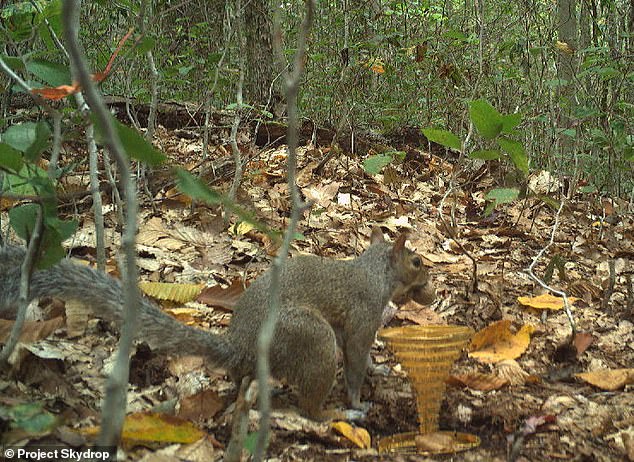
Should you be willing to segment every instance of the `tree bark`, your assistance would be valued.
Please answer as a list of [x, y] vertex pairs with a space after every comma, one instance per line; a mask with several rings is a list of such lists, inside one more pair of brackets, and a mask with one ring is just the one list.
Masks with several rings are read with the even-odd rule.
[[[274, 62], [272, 46], [272, 35], [271, 6], [269, 0], [251, 0], [244, 8], [244, 21], [246, 41], [246, 81], [245, 90], [247, 101], [254, 105], [268, 105], [272, 82], [275, 78]], [[279, 98], [279, 92], [273, 87], [271, 102]]]

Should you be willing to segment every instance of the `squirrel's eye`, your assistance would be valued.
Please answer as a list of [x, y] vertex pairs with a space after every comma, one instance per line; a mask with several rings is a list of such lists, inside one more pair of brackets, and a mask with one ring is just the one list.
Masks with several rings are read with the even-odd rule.
[[420, 257], [416, 256], [412, 258], [412, 263], [415, 268], [420, 268], [422, 264]]

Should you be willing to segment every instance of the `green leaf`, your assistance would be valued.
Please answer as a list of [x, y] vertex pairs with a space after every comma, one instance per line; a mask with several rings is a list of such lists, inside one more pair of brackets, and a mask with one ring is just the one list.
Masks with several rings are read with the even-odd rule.
[[258, 432], [250, 432], [252, 433], [248, 433], [244, 440], [243, 447], [248, 452], [251, 454], [254, 454], [258, 437]]
[[136, 49], [135, 51], [140, 54], [144, 54], [146, 52], [151, 50], [155, 47], [156, 43], [156, 39], [152, 37], [147, 37], [147, 36], [143, 38], [136, 44]]
[[5, 63], [10, 68], [14, 71], [21, 71], [25, 69], [24, 63], [23, 63], [22, 59], [16, 57], [4, 55], [0, 55]]
[[52, 414], [45, 410], [42, 403], [21, 403], [8, 408], [3, 406], [0, 412], [6, 420], [9, 420], [12, 428], [22, 430], [28, 435], [42, 435], [48, 433], [58, 426], [59, 420]]
[[509, 156], [516, 167], [519, 170], [526, 175], [528, 174], [528, 158], [525, 150], [523, 146], [520, 142], [503, 137], [500, 137], [498, 140], [499, 145]]
[[504, 204], [505, 203], [509, 203], [517, 199], [519, 195], [519, 189], [515, 188], [498, 188], [489, 191], [484, 198], [494, 201], [496, 205]]
[[38, 194], [39, 192], [36, 188], [46, 182], [49, 182], [47, 174], [44, 170], [37, 166], [22, 163], [23, 164], [19, 171], [15, 175], [11, 174], [5, 174], [4, 179], [3, 190], [18, 194], [25, 195]]
[[9, 217], [10, 225], [19, 237], [24, 240], [28, 240], [33, 233], [33, 231], [37, 215], [37, 210], [39, 209], [39, 205], [35, 204], [26, 204], [11, 208], [9, 211]]
[[36, 59], [28, 62], [26, 65], [27, 70], [44, 82], [53, 87], [56, 87], [62, 85], [69, 85], [71, 81], [70, 69], [64, 65], [40, 59]]
[[5, 143], [0, 143], [0, 168], [2, 168], [14, 172], [18, 172], [22, 168], [23, 162], [23, 157], [21, 153], [17, 150]]
[[515, 114], [502, 115], [502, 125], [503, 123], [502, 132], [505, 133], [511, 133], [514, 128], [522, 122], [522, 113], [513, 113]]
[[462, 143], [458, 137], [449, 131], [440, 129], [427, 128], [422, 130], [422, 132], [429, 141], [437, 143], [445, 147], [453, 149], [460, 151], [462, 147]]
[[548, 206], [551, 210], [555, 211], [559, 208], [560, 204], [560, 202], [553, 198], [547, 195], [538, 195], [537, 197]]
[[477, 150], [470, 153], [468, 157], [475, 159], [488, 160], [495, 160], [500, 158], [501, 154], [500, 150]]
[[[158, 150], [150, 143], [141, 136], [136, 130], [121, 123], [112, 117], [112, 121], [118, 134], [122, 144], [126, 152], [131, 158], [148, 164], [154, 166], [159, 165], [166, 160], [166, 156]], [[91, 118], [95, 124], [95, 131], [98, 141], [104, 145], [104, 136], [102, 128], [96, 122], [94, 115]]]
[[42, 151], [49, 146], [50, 129], [47, 123], [43, 121], [36, 122], [27, 122], [13, 125], [6, 130], [3, 136], [3, 141], [10, 146], [17, 150], [25, 153], [27, 160], [36, 161]]
[[492, 139], [499, 135], [504, 125], [504, 120], [501, 114], [486, 100], [477, 100], [469, 102], [469, 111], [471, 119], [479, 133], [486, 139]]
[[371, 174], [378, 174], [385, 166], [389, 164], [393, 161], [393, 157], [388, 154], [376, 154], [378, 155], [373, 155], [367, 158], [363, 161], [363, 167], [366, 173]]

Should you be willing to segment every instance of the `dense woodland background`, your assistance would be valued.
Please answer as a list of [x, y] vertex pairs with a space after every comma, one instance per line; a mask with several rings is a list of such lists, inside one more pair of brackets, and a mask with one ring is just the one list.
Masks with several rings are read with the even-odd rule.
[[[354, 133], [394, 136], [427, 127], [448, 129], [464, 140], [469, 132], [468, 101], [486, 98], [501, 114], [521, 113], [520, 139], [530, 154], [531, 168], [543, 168], [591, 184], [597, 191], [621, 194], [633, 191], [631, 170], [632, 146], [634, 7], [627, 1], [522, 1], [518, 2], [454, 1], [395, 1], [365, 1], [319, 2], [307, 53], [299, 103], [300, 114], [320, 127], [332, 127], [336, 134], [335, 142]], [[81, 37], [94, 71], [104, 69], [118, 40], [133, 26], [138, 41], [130, 40], [102, 88], [106, 95], [125, 97], [134, 103], [167, 102], [194, 103], [194, 113], [234, 107], [238, 86], [243, 82], [242, 101], [251, 108], [244, 118], [268, 120], [272, 116], [284, 115], [279, 62], [274, 58], [272, 44], [272, 6], [267, 0], [233, 2], [85, 2], [82, 9]], [[5, 2], [2, 8], [4, 53], [27, 64], [45, 60], [67, 68], [69, 64], [47, 31], [47, 23], [60, 34], [59, 1]], [[304, 4], [291, 1], [280, 10], [286, 56], [292, 53]], [[5, 126], [12, 121], [7, 116], [12, 97], [11, 85], [5, 77], [1, 106]], [[487, 147], [473, 138], [466, 144], [467, 152]], [[36, 74], [26, 75], [34, 85], [50, 83]], [[146, 120], [133, 121], [146, 127]]]
[[[350, 257], [366, 248], [371, 224], [380, 225], [392, 238], [404, 229], [431, 270], [439, 296], [432, 308], [409, 307], [398, 312], [391, 325], [454, 323], [492, 331], [502, 343], [516, 336], [525, 343], [502, 362], [465, 359], [441, 410], [441, 427], [479, 435], [483, 445], [458, 460], [634, 460], [633, 386], [634, 378], [634, 269], [634, 2], [622, 0], [430, 1], [345, 0], [316, 2], [311, 27], [301, 28], [309, 3], [260, 0], [0, 1], [0, 241], [41, 241], [40, 265], [51, 264], [71, 252], [136, 283], [136, 271], [119, 271], [114, 258], [120, 244], [127, 258], [136, 256], [142, 279], [177, 285], [176, 297], [157, 287], [142, 290], [159, 300], [180, 303], [195, 297], [203, 307], [170, 310], [181, 322], [223, 330], [243, 285], [269, 267], [280, 246], [275, 230], [285, 230], [297, 208], [286, 180], [291, 158], [291, 180], [312, 207], [301, 212], [290, 253], [308, 252], [328, 257]], [[0, 379], [0, 431], [5, 441], [45, 442], [82, 447], [90, 444], [102, 401], [109, 399], [103, 385], [116, 341], [112, 330], [66, 308], [44, 302], [52, 314], [43, 324], [24, 324], [28, 342], [55, 340], [12, 357], [12, 377]], [[132, 359], [127, 413], [155, 410], [197, 423], [183, 430], [193, 439], [159, 449], [156, 440], [123, 439], [129, 459], [160, 457], [206, 460], [222, 458], [232, 434], [231, 384], [196, 361], [167, 360], [138, 349]], [[269, 454], [282, 460], [375, 460], [377, 438], [417, 428], [414, 399], [406, 376], [380, 342], [373, 350], [374, 361], [391, 367], [390, 376], [371, 376], [363, 395], [375, 404], [363, 426], [374, 439], [370, 449], [349, 435], [284, 412], [274, 413]], [[120, 157], [87, 86], [71, 44], [74, 23], [89, 72], [102, 95], [127, 156]], [[8, 333], [22, 322], [0, 324], [3, 362], [19, 340]], [[252, 452], [260, 417], [252, 410], [245, 447]], [[533, 300], [545, 292], [576, 297], [574, 302]], [[175, 420], [158, 418], [161, 432], [181, 431]], [[223, 288], [213, 296], [185, 283], [200, 283]], [[580, 377], [578, 373], [615, 370], [620, 376]], [[341, 376], [329, 401], [342, 405]], [[296, 103], [286, 83], [299, 75]], [[130, 237], [137, 219], [140, 227], [135, 246]], [[63, 10], [74, 4], [77, 19]], [[301, 30], [307, 33], [306, 49], [301, 46]]]

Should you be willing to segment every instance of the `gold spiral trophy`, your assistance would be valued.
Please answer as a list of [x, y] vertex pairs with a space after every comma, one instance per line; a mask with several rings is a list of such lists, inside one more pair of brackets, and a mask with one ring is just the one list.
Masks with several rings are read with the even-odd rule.
[[379, 338], [386, 342], [406, 371], [414, 389], [418, 413], [419, 431], [399, 434], [383, 438], [379, 442], [379, 453], [393, 452], [415, 454], [438, 454], [453, 453], [477, 447], [481, 441], [474, 435], [450, 431], [439, 431], [438, 424], [440, 408], [445, 392], [447, 379], [451, 368], [460, 355], [473, 333], [472, 329], [460, 326], [438, 325], [412, 326], [384, 329], [379, 332]]

